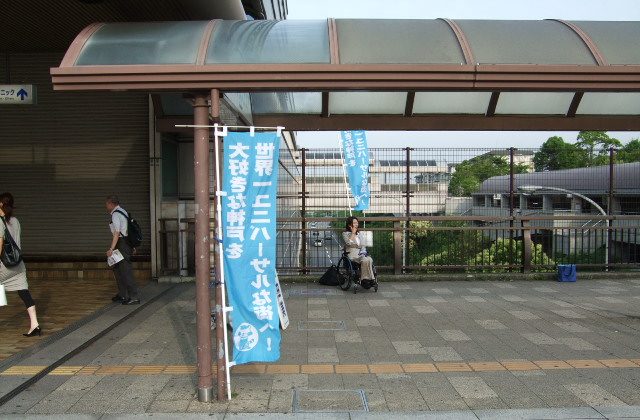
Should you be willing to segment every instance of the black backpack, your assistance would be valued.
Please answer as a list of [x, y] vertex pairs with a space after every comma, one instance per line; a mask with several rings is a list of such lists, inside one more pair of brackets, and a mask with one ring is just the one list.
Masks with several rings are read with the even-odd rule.
[[142, 231], [137, 221], [132, 217], [131, 213], [127, 214], [120, 210], [115, 210], [124, 216], [127, 220], [127, 225], [128, 235], [124, 238], [132, 248], [137, 248], [141, 243], [143, 239]]
[[324, 285], [335, 286], [339, 285], [339, 273], [337, 267], [333, 264], [323, 275], [318, 281], [319, 283]]

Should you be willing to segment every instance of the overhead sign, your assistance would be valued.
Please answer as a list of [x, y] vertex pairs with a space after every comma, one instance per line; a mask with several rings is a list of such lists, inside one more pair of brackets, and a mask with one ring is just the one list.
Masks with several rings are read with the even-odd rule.
[[12, 85], [9, 84], [5, 85], [0, 85], [0, 105], [30, 105], [35, 103], [35, 87], [32, 85]]

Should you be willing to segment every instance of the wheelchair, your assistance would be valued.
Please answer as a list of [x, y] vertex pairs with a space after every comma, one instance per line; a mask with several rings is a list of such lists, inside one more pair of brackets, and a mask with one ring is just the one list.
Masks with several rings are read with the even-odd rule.
[[374, 264], [373, 268], [372, 266], [374, 275], [377, 278], [371, 280], [366, 284], [361, 284], [360, 277], [360, 264], [352, 261], [348, 257], [346, 252], [344, 252], [337, 265], [338, 273], [338, 280], [340, 288], [345, 291], [349, 290], [352, 285], [354, 294], [357, 293], [358, 288], [368, 289], [373, 288], [376, 293], [378, 289], [377, 273]]

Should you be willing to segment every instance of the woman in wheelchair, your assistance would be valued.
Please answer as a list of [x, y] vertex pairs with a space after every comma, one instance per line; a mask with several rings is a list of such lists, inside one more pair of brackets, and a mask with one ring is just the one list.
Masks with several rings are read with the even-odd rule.
[[358, 231], [359, 222], [356, 217], [352, 216], [347, 218], [345, 230], [343, 233], [343, 237], [345, 245], [345, 253], [348, 259], [352, 262], [360, 265], [360, 284], [363, 288], [367, 289], [373, 286], [377, 289], [377, 285], [373, 260], [367, 253], [366, 247], [361, 245], [363, 241]]

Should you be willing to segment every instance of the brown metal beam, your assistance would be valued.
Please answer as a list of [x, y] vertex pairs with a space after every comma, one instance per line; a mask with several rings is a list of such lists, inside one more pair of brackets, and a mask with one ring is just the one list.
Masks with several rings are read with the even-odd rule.
[[104, 26], [104, 23], [93, 23], [88, 26], [79, 33], [74, 40], [70, 46], [67, 50], [63, 59], [59, 67], [70, 67], [74, 65], [85, 44], [92, 35], [98, 30]]
[[569, 117], [575, 117], [577, 110], [582, 99], [584, 94], [584, 92], [576, 92], [568, 109], [566, 116]]
[[130, 66], [95, 66], [63, 67], [50, 69], [55, 90], [176, 90], [181, 91], [214, 88], [237, 92], [260, 91], [343, 91], [347, 90], [394, 91], [496, 91], [640, 91], [640, 66], [561, 66], [501, 65], [458, 66], [444, 65], [362, 65], [301, 64], [297, 65], [209, 65], [203, 66], [185, 65], [163, 66], [150, 65]]
[[636, 80], [583, 80], [569, 81], [561, 80], [533, 81], [511, 80], [479, 81], [451, 80], [424, 80], [412, 81], [404, 80], [348, 81], [327, 80], [317, 81], [269, 81], [265, 82], [239, 81], [179, 81], [171, 80], [153, 81], [117, 82], [95, 79], [91, 81], [76, 81], [56, 79], [54, 87], [55, 91], [93, 91], [97, 90], [108, 91], [134, 90], [143, 91], [191, 91], [212, 88], [228, 91], [255, 92], [294, 91], [325, 91], [329, 90], [340, 91], [356, 90], [381, 91], [484, 91], [551, 92], [581, 91], [610, 92], [640, 91], [640, 78]]
[[487, 117], [493, 117], [495, 114], [496, 109], [499, 98], [500, 92], [492, 92], [487, 109], [485, 115]]
[[640, 116], [578, 115], [572, 118], [561, 116], [533, 115], [521, 116], [498, 115], [488, 118], [483, 115], [415, 115], [409, 118], [397, 115], [332, 115], [328, 118], [323, 118], [319, 115], [293, 115], [280, 114], [276, 115], [258, 115], [254, 117], [254, 124], [260, 126], [269, 126], [284, 125], [289, 130], [295, 131], [314, 130], [337, 131], [367, 128], [369, 130], [400, 130], [417, 131], [426, 130], [461, 131], [476, 130], [497, 131], [501, 130], [518, 131], [576, 131], [583, 130], [606, 131], [640, 131]]
[[329, 108], [329, 92], [324, 91], [326, 92], [322, 92], [321, 116], [325, 118], [330, 116]]
[[329, 41], [330, 57], [330, 64], [340, 64], [339, 51], [339, 47], [337, 29], [335, 19], [330, 18], [327, 22], [328, 24]]
[[413, 110], [415, 98], [415, 92], [410, 90], [407, 94], [405, 109], [404, 114], [405, 117], [411, 117], [413, 114]]
[[461, 49], [467, 65], [472, 65], [476, 64], [474, 56], [469, 42], [464, 32], [456, 22], [452, 20], [448, 19], [440, 19], [447, 23], [454, 33]]
[[[264, 73], [289, 73], [302, 72], [309, 73], [318, 72], [323, 73], [346, 72], [395, 72], [399, 71], [410, 72], [474, 72], [474, 65], [439, 64], [321, 64], [292, 63], [288, 64], [248, 64], [208, 64], [200, 66], [188, 64], [161, 64], [109, 65], [75, 66], [71, 65], [51, 68], [51, 74], [75, 74], [79, 75], [100, 74], [108, 74], [112, 75], [144, 73], [155, 74], [165, 74], [216, 73], [220, 74], [227, 73], [235, 74]], [[539, 69], [544, 70], [548, 68], [573, 70], [573, 68], [587, 70], [582, 66], [552, 65], [548, 66], [532, 65], [500, 65], [506, 68]]]
[[564, 20], [556, 19], [550, 19], [558, 22], [563, 24], [570, 28], [584, 43], [596, 62], [599, 66], [603, 66], [608, 65], [608, 62], [595, 43], [585, 31], [575, 24]]
[[196, 63], [198, 65], [204, 65], [207, 51], [214, 28], [218, 20], [211, 20], [206, 26], [201, 39], [200, 42], [197, 54]]
[[[498, 115], [488, 118], [482, 115], [415, 115], [409, 118], [396, 115], [333, 115], [328, 118], [323, 118], [319, 115], [300, 115], [280, 114], [278, 115], [254, 115], [254, 124], [260, 126], [274, 126], [279, 123], [291, 130], [310, 130], [333, 131], [359, 129], [365, 127], [371, 130], [427, 130], [460, 131], [482, 130], [493, 131], [499, 130], [520, 131], [542, 131], [563, 130], [570, 131], [583, 130], [606, 131], [640, 131], [640, 116], [603, 116], [577, 115], [572, 118], [539, 115], [519, 116]], [[190, 133], [192, 129], [175, 127], [175, 125], [191, 124], [192, 120], [187, 117], [166, 117], [157, 120], [156, 124], [158, 132], [179, 132]]]

